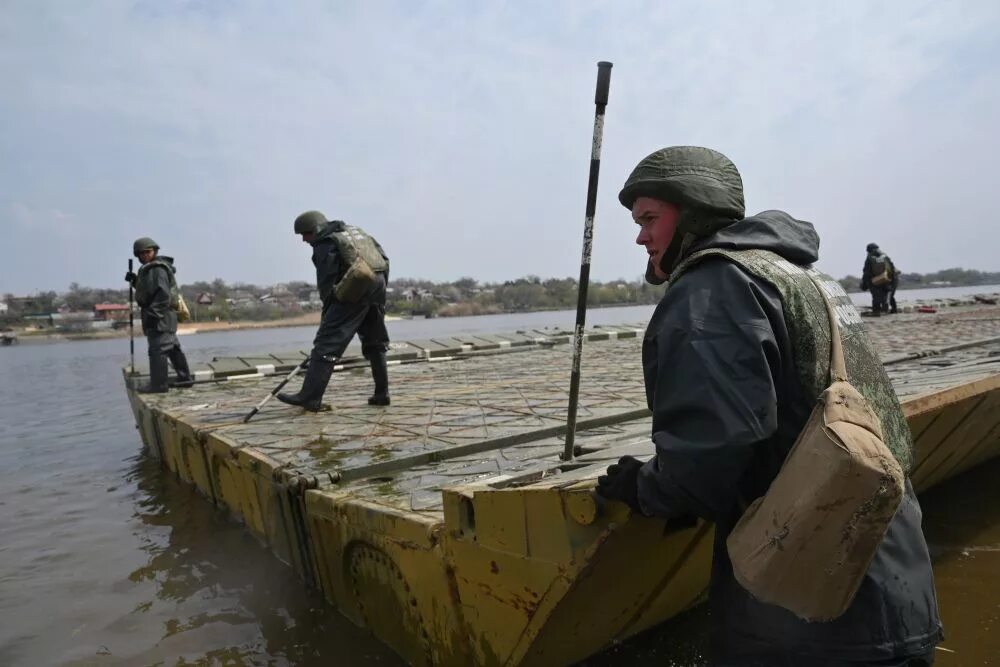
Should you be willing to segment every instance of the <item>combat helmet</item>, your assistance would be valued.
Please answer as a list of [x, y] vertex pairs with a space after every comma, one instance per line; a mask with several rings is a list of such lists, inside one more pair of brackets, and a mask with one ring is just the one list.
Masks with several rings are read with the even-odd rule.
[[879, 251], [879, 246], [875, 243], [869, 243], [866, 247], [866, 252], [871, 253]]
[[311, 210], [301, 214], [294, 220], [294, 232], [297, 234], [312, 233], [316, 233], [329, 222], [325, 216], [320, 211]]
[[[720, 152], [708, 148], [693, 146], [674, 146], [658, 150], [641, 160], [629, 176], [619, 194], [619, 202], [630, 210], [637, 198], [645, 196], [676, 204], [681, 212], [675, 236], [661, 261], [661, 269], [668, 275], [681, 257], [683, 249], [690, 246], [696, 239], [707, 236], [743, 218], [745, 213], [743, 186], [741, 175], [731, 160]], [[659, 285], [664, 280], [653, 278], [652, 266], [648, 268], [646, 279]]]
[[152, 239], [148, 237], [140, 237], [133, 242], [133, 254], [138, 259], [140, 252], [149, 249], [153, 249], [157, 251], [160, 249], [159, 245]]

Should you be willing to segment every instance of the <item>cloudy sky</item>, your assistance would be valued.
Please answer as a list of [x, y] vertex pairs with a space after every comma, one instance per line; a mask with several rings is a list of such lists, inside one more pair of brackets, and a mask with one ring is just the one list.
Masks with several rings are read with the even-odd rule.
[[91, 286], [119, 286], [135, 236], [152, 235], [177, 262], [180, 281], [222, 279], [263, 284], [313, 277], [307, 249], [290, 230], [293, 218], [311, 207], [368, 229], [388, 249], [395, 277], [506, 279], [527, 275], [571, 277], [578, 274], [598, 59], [614, 62], [605, 134], [592, 272], [594, 279], [638, 278], [646, 257], [634, 243], [635, 229], [614, 196], [634, 163], [653, 150], [671, 144], [703, 144], [728, 153], [743, 173], [749, 212], [778, 207], [816, 224], [822, 237], [820, 268], [838, 276], [859, 272], [866, 242], [877, 241], [904, 270], [924, 272], [954, 266], [1000, 271], [1000, 234], [994, 208], [1000, 148], [1000, 2], [844, 1], [834, 3], [706, 1], [430, 2], [225, 2], [4, 0], [0, 10], [0, 293], [66, 288], [72, 281]]

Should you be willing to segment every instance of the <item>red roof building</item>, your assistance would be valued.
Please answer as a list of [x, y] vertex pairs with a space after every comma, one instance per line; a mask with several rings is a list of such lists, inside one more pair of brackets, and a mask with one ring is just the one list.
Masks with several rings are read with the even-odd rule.
[[118, 320], [125, 319], [128, 315], [131, 307], [127, 304], [117, 304], [105, 303], [103, 304], [95, 304], [93, 308], [94, 316], [95, 320]]

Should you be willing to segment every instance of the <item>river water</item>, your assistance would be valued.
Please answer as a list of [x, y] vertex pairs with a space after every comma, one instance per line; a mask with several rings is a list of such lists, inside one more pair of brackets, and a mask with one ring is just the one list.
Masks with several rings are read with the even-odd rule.
[[[157, 463], [143, 457], [118, 370], [128, 361], [128, 341], [116, 339], [15, 346], [0, 349], [0, 665], [399, 665], [398, 658], [323, 602], [249, 535], [191, 489], [161, 471]], [[940, 598], [949, 636], [945, 646], [958, 653], [940, 653], [940, 664], [984, 665], [1000, 653], [1000, 634], [992, 632], [1000, 618], [1000, 584], [993, 573], [1000, 571], [1000, 505], [995, 480], [1000, 473], [1000, 462], [975, 470], [924, 498], [928, 536], [935, 553]], [[705, 611], [697, 611], [587, 661], [591, 665], [704, 665]], [[571, 327], [575, 315], [569, 310], [544, 313], [390, 322], [390, 333], [395, 340], [551, 326]], [[181, 340], [192, 363], [221, 355], [308, 348], [314, 331], [312, 327], [224, 332], [186, 336]], [[591, 310], [589, 324], [646, 321], [652, 306]], [[136, 352], [144, 356], [145, 343], [139, 340]]]

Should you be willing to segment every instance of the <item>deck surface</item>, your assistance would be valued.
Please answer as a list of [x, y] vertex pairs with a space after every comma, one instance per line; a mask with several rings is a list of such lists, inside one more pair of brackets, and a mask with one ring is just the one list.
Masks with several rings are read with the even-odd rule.
[[[349, 352], [343, 361], [344, 368], [333, 376], [325, 398], [332, 409], [313, 415], [272, 400], [248, 425], [239, 421], [277, 382], [277, 375], [242, 377], [249, 373], [276, 373], [294, 366], [305, 356], [303, 351], [216, 360], [200, 369], [200, 376], [231, 377], [228, 381], [205, 382], [190, 389], [142, 399], [194, 428], [224, 435], [239, 448], [251, 448], [287, 470], [318, 478], [321, 487], [336, 487], [406, 511], [440, 513], [442, 487], [487, 480], [497, 484], [531, 481], [579, 466], [601, 466], [625, 452], [651, 454], [640, 357], [642, 324], [593, 329], [584, 351], [577, 440], [579, 458], [570, 466], [561, 465], [571, 354], [568, 331], [550, 330], [458, 337], [394, 344], [390, 374], [393, 404], [385, 409], [366, 405], [372, 382], [363, 361]], [[904, 315], [866, 320], [902, 402], [925, 394], [1000, 374], [1000, 308], [954, 310], [942, 315]], [[998, 340], [946, 353], [910, 358], [941, 347], [993, 338]]]

